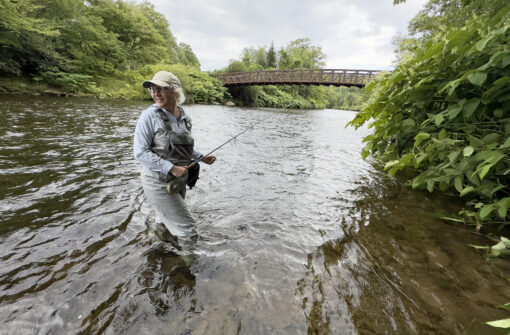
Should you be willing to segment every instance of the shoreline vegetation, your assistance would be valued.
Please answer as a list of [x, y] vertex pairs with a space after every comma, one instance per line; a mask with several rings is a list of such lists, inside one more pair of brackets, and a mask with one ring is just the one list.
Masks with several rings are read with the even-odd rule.
[[[497, 235], [508, 235], [510, 220], [510, 51], [510, 6], [507, 0], [429, 0], [425, 7], [409, 23], [410, 36], [399, 40], [397, 53], [400, 61], [392, 73], [384, 74], [365, 87], [370, 97], [366, 107], [349, 123], [356, 128], [366, 124], [375, 131], [364, 139], [366, 145], [362, 153], [363, 159], [372, 156], [382, 163], [390, 176], [412, 173], [408, 183], [411, 188], [451, 194], [465, 201], [465, 208], [456, 215], [441, 218], [448, 221], [470, 224], [494, 240], [494, 246], [472, 246], [484, 252], [487, 258], [510, 255], [510, 240], [502, 236], [496, 240]], [[510, 330], [510, 318], [486, 322], [494, 327]], [[498, 307], [510, 310], [510, 303]], [[393, 0], [397, 4], [406, 0]]]
[[[150, 95], [139, 84], [160, 70], [171, 71], [179, 77], [186, 93], [187, 103], [222, 104], [233, 101], [236, 105], [262, 107], [284, 107], [304, 109], [317, 109], [324, 108], [360, 110], [367, 97], [364, 89], [340, 87], [313, 87], [301, 85], [260, 86], [232, 89], [225, 88], [220, 81], [209, 74], [200, 70], [200, 64], [190, 45], [177, 42], [170, 29], [169, 21], [148, 1], [138, 2], [126, 0], [94, 0], [85, 2], [80, 0], [47, 0], [42, 3], [36, 0], [22, 0], [16, 1], [0, 0], [0, 92], [27, 92], [35, 94], [90, 96], [100, 98], [114, 98], [140, 100], [150, 99]], [[274, 47], [245, 48], [240, 60], [234, 60], [225, 68], [212, 73], [275, 69], [318, 68], [324, 65], [325, 56], [320, 47], [312, 45], [309, 39], [299, 39], [276, 51]]]

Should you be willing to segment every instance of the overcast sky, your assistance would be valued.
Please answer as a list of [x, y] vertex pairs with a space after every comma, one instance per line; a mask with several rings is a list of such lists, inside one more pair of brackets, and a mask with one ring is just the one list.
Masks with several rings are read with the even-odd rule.
[[310, 38], [313, 45], [320, 46], [326, 55], [326, 68], [369, 69], [391, 70], [394, 57], [392, 41], [396, 36], [407, 34], [407, 23], [425, 4], [427, 0], [410, 0], [395, 7], [392, 0], [198, 0], [151, 0], [157, 11], [163, 13], [169, 21], [171, 30], [178, 42], [183, 42], [190, 45], [200, 61], [202, 70], [207, 71], [224, 68], [232, 59], [239, 59], [244, 48], [267, 46], [273, 41], [276, 49], [286, 46], [290, 42], [299, 38]]

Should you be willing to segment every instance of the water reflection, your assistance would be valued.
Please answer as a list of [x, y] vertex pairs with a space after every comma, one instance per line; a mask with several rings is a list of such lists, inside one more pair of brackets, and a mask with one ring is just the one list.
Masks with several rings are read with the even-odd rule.
[[[459, 205], [455, 199], [433, 196], [406, 188], [396, 180], [390, 180], [381, 174], [354, 191], [359, 197], [354, 206], [344, 218], [344, 237], [324, 243], [315, 252], [308, 254], [307, 275], [299, 282], [300, 293], [303, 297], [303, 308], [309, 323], [308, 332], [335, 333], [342, 328], [342, 333], [469, 334], [490, 334], [495, 330], [484, 323], [488, 320], [506, 317], [506, 313], [494, 306], [510, 300], [510, 288], [504, 282], [505, 275], [510, 269], [509, 264], [503, 261], [487, 262], [470, 244], [486, 245], [489, 240], [468, 227], [449, 225], [438, 219], [441, 211], [455, 212]], [[486, 277], [488, 273], [500, 273], [488, 282]]]

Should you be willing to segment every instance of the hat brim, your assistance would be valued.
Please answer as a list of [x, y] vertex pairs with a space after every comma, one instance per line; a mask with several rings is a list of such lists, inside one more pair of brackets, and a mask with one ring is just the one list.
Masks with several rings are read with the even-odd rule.
[[150, 80], [142, 83], [142, 85], [144, 88], [148, 88], [154, 85], [161, 87], [169, 87], [170, 85], [169, 83], [159, 80]]

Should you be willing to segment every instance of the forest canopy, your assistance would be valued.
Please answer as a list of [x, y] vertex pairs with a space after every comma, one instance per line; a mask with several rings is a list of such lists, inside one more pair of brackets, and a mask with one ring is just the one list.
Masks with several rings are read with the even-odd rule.
[[[141, 2], [114, 0], [47, 0], [43, 2], [35, 0], [0, 0], [0, 76], [7, 82], [11, 82], [12, 78], [28, 79], [32, 85], [37, 83], [75, 93], [90, 93], [99, 95], [137, 98], [149, 96], [140, 87], [140, 73], [147, 74], [154, 68], [168, 69], [177, 66], [186, 68], [187, 77], [198, 76], [203, 82], [202, 88], [198, 84], [185, 88], [191, 99], [204, 97], [203, 91], [214, 88], [203, 102], [221, 102], [226, 91], [216, 79], [201, 74], [199, 62], [191, 47], [184, 43], [177, 43], [169, 28], [169, 23], [163, 15], [155, 10], [153, 5], [146, 1]], [[115, 91], [108, 88], [117, 87]]]

